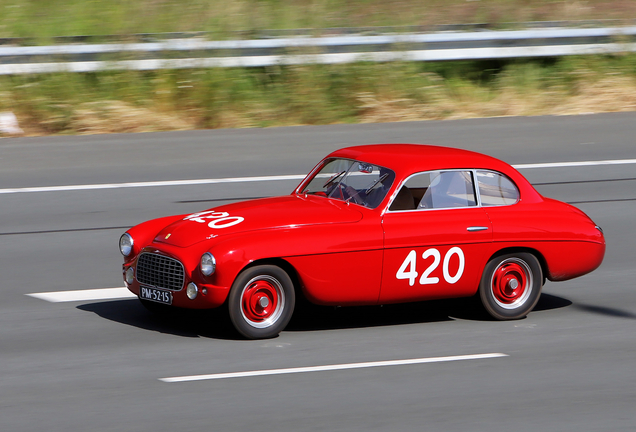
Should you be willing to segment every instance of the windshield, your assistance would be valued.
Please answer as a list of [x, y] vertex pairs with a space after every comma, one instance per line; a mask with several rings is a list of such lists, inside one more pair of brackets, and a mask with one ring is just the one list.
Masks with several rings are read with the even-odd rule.
[[346, 159], [329, 159], [307, 184], [302, 193], [307, 194], [313, 194], [358, 204], [370, 208], [375, 208], [382, 202], [395, 178], [395, 173], [387, 168], [363, 162]]

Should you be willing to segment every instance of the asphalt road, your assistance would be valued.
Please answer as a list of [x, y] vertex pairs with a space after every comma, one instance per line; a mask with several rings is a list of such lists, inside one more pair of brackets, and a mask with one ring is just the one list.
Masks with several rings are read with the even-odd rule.
[[[548, 283], [537, 307], [524, 321], [494, 322], [462, 300], [367, 308], [319, 308], [295, 319], [278, 338], [265, 341], [241, 341], [216, 314], [200, 313], [165, 320], [148, 314], [135, 299], [52, 303], [24, 295], [28, 293], [121, 287], [121, 257], [116, 246], [120, 234], [128, 227], [153, 217], [197, 211], [233, 200], [290, 193], [297, 182], [285, 180], [221, 184], [36, 192], [0, 193], [0, 431], [475, 431], [634, 431], [636, 427], [636, 301], [634, 258], [636, 210], [636, 164], [522, 170], [542, 194], [576, 204], [605, 229], [608, 247], [604, 264], [592, 274], [568, 282]], [[636, 159], [635, 131], [636, 113], [566, 117], [504, 118], [497, 119], [126, 135], [11, 139], [0, 139], [0, 192], [13, 188], [304, 174], [330, 150], [347, 145], [387, 142], [413, 142], [449, 145], [484, 152], [514, 164]], [[173, 383], [159, 381], [165, 377], [475, 354], [504, 353], [506, 357], [460, 361]]]

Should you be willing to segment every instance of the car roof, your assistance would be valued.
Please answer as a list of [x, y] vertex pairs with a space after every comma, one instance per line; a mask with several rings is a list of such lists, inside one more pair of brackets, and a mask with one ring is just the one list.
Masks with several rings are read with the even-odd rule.
[[360, 160], [392, 169], [400, 176], [409, 175], [416, 172], [443, 169], [474, 169], [478, 168], [495, 170], [508, 174], [512, 168], [509, 164], [489, 156], [471, 151], [447, 147], [418, 144], [374, 144], [349, 147], [332, 152], [328, 157], [339, 157]]
[[485, 169], [500, 172], [507, 176], [516, 184], [520, 191], [522, 201], [527, 203], [540, 202], [543, 198], [525, 178], [513, 167], [507, 163], [490, 156], [467, 150], [438, 146], [418, 144], [372, 144], [343, 148], [331, 153], [327, 158], [339, 157], [358, 160], [392, 169], [396, 174], [397, 182], [391, 187], [395, 191], [410, 175], [420, 172], [449, 169]]

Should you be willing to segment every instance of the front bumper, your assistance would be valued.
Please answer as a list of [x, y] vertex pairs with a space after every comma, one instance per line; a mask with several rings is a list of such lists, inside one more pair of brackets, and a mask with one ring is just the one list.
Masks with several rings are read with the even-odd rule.
[[[139, 297], [141, 286], [158, 289], [172, 293], [172, 306], [181, 308], [198, 309], [206, 309], [215, 308], [221, 306], [225, 301], [229, 292], [229, 287], [218, 286], [193, 278], [191, 273], [186, 270], [183, 287], [177, 290], [169, 290], [159, 287], [142, 284], [137, 280], [136, 267], [137, 259], [129, 263], [123, 264], [122, 269], [122, 274], [125, 285], [132, 293]], [[188, 298], [186, 292], [186, 288], [190, 283], [194, 283], [198, 288], [198, 295], [193, 299]], [[126, 281], [126, 271], [132, 267], [135, 275], [131, 284]]]

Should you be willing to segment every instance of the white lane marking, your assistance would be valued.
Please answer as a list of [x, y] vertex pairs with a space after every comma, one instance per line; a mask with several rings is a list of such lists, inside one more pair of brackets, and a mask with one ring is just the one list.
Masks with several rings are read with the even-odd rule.
[[[296, 180], [302, 180], [306, 175], [281, 175], [279, 176], [241, 177], [229, 178], [207, 179], [143, 182], [98, 184], [56, 186], [34, 187], [0, 189], [0, 194], [28, 193], [35, 192], [51, 192], [68, 191], [91, 190], [149, 187], [176, 186], [230, 183], [239, 183], [267, 181]], [[528, 164], [523, 164], [511, 165], [517, 169], [525, 169], [548, 168], [594, 166], [628, 164], [636, 164], [636, 159], [624, 159], [622, 160], [611, 160], [567, 162]]]
[[194, 185], [228, 183], [237, 183], [267, 181], [294, 180], [298, 180], [302, 179], [307, 175], [282, 175], [280, 176], [244, 177], [228, 178], [182, 180], [168, 181], [141, 182], [125, 183], [95, 184], [77, 185], [36, 187], [18, 188], [0, 189], [0, 194], [24, 193], [35, 192], [47, 192], [70, 191], [87, 190], [110, 189], [150, 187], [173, 186]]
[[376, 367], [409, 365], [418, 364], [483, 359], [505, 357], [509, 355], [501, 353], [488, 353], [486, 354], [465, 355], [442, 357], [421, 358], [398, 360], [357, 363], [328, 365], [320, 366], [279, 369], [226, 373], [175, 377], [159, 378], [159, 380], [168, 383], [219, 379], [262, 376], [313, 372], [356, 369]]
[[636, 164], [636, 159], [623, 159], [621, 160], [609, 160], [591, 161], [569, 162], [543, 163], [531, 164], [527, 164], [511, 165], [516, 169], [527, 169], [546, 168], [569, 167], [597, 166], [608, 165], [632, 164]]
[[53, 292], [31, 293], [25, 295], [47, 301], [52, 302], [63, 302], [86, 301], [115, 299], [138, 298], [135, 294], [131, 293], [127, 288], [106, 288], [102, 289], [91, 289], [83, 290], [63, 291]]

